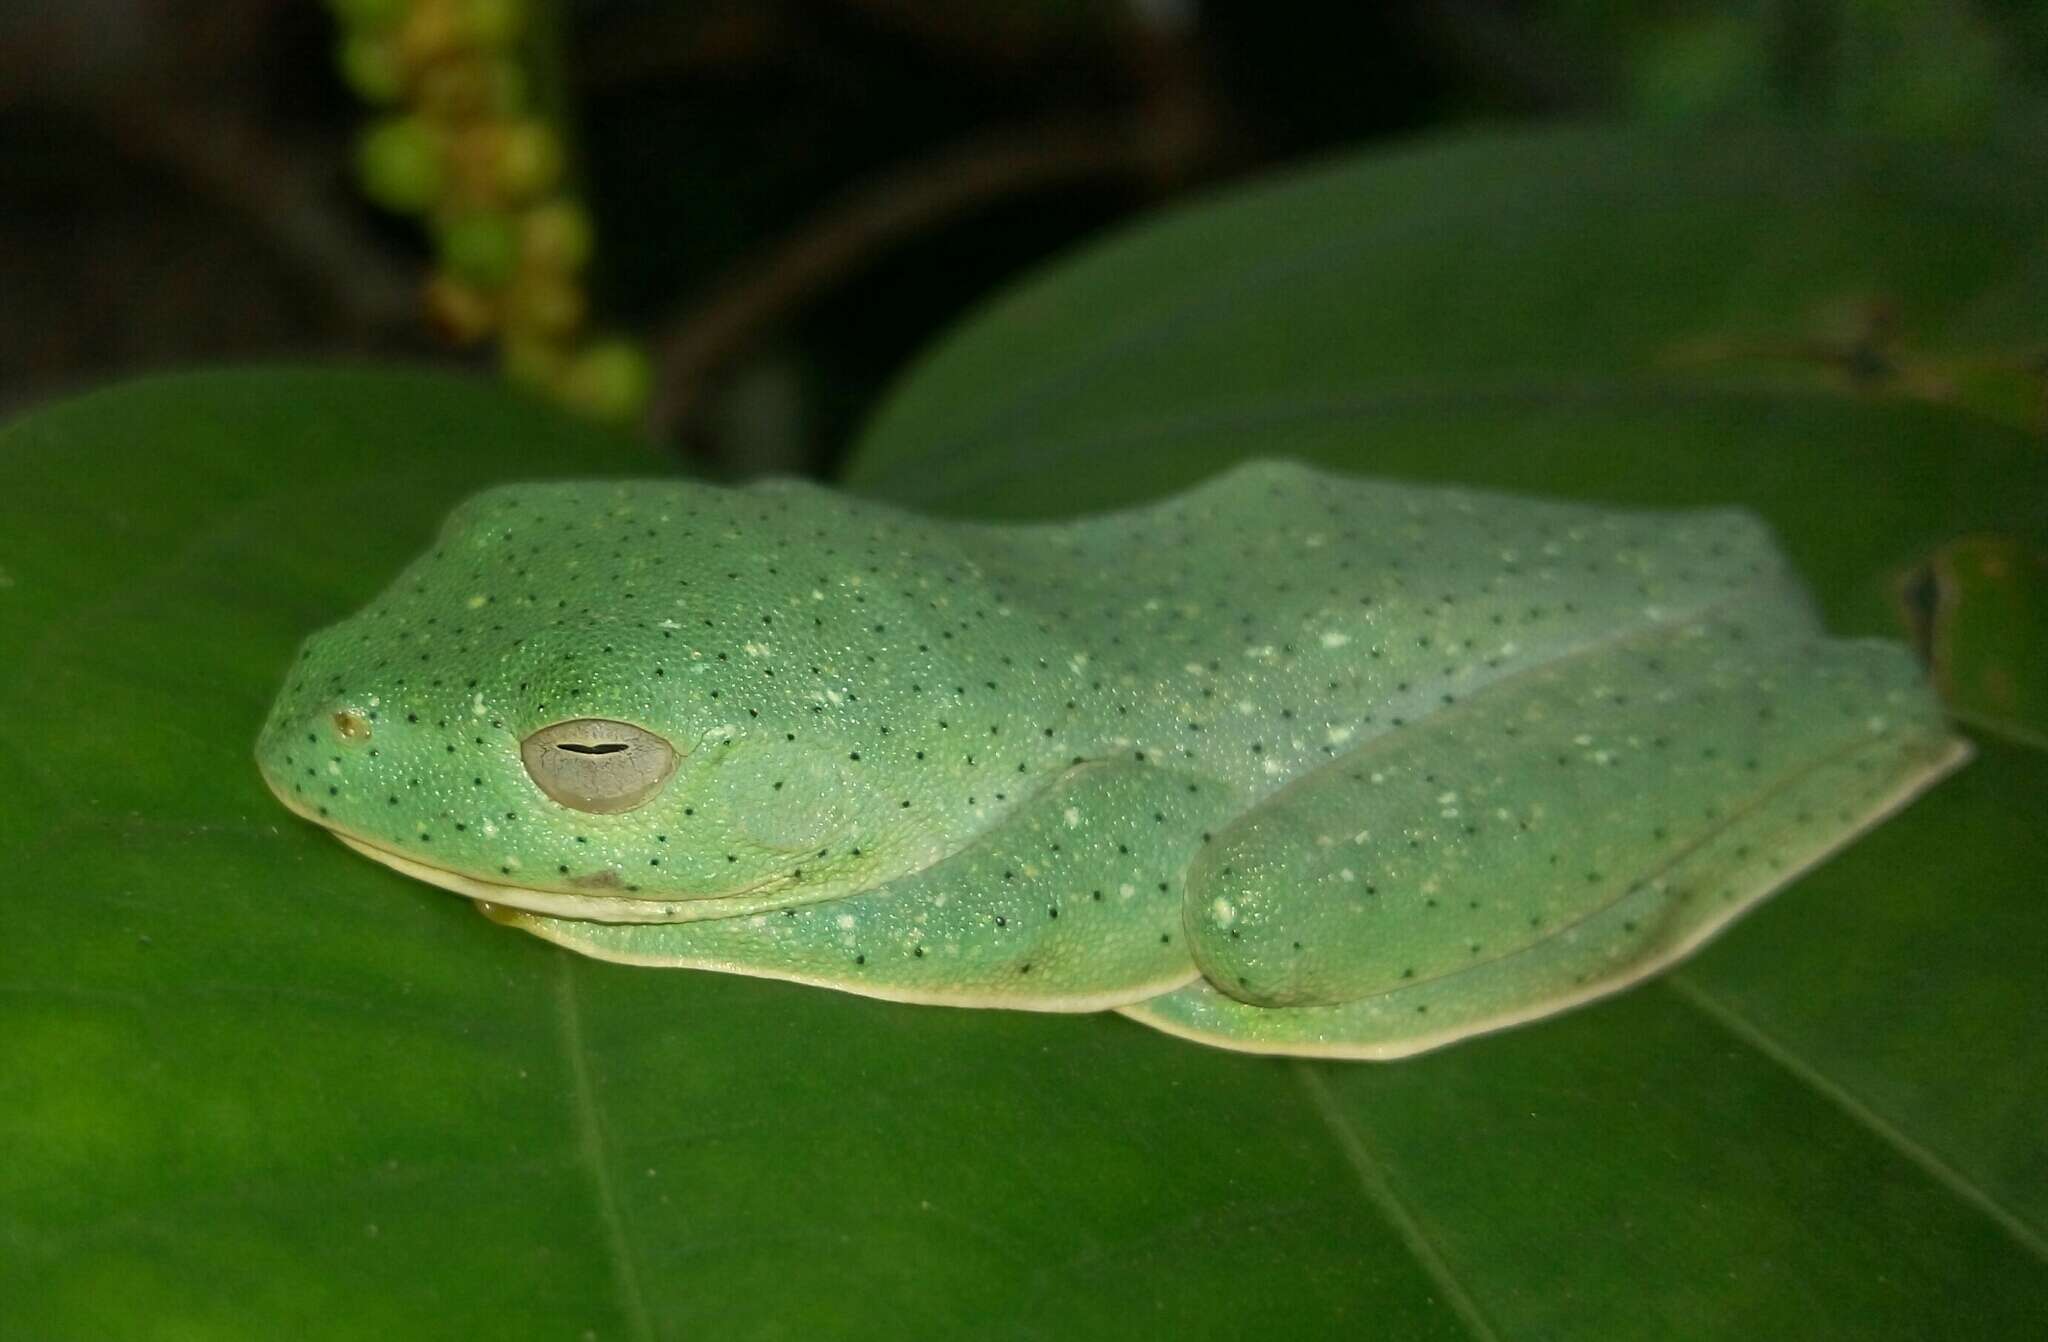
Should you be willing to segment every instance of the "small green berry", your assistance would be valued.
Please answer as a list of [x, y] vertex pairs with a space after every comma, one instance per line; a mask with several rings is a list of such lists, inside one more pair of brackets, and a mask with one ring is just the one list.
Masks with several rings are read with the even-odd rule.
[[462, 215], [442, 221], [437, 229], [438, 252], [442, 262], [454, 276], [486, 289], [500, 287], [511, 276], [518, 257], [519, 244], [516, 223], [510, 215], [495, 210]]
[[586, 300], [580, 286], [562, 277], [541, 272], [521, 274], [506, 294], [506, 325], [525, 331], [563, 338], [582, 324], [586, 310]]
[[508, 45], [518, 37], [526, 18], [525, 7], [521, 0], [465, 0], [461, 13], [463, 32], [471, 42], [483, 47], [502, 47]]
[[593, 226], [588, 213], [579, 201], [569, 197], [558, 197], [540, 203], [525, 213], [522, 222], [522, 255], [527, 263], [543, 270], [561, 274], [572, 274], [588, 263], [593, 243]]
[[646, 404], [651, 387], [652, 373], [646, 356], [637, 345], [621, 338], [592, 344], [574, 357], [559, 383], [562, 401], [590, 416], [609, 423], [624, 424], [637, 419]]
[[508, 198], [519, 199], [543, 195], [555, 185], [563, 168], [563, 152], [559, 139], [549, 127], [539, 121], [523, 121], [504, 126], [495, 153], [495, 183]]
[[423, 72], [433, 64], [460, 51], [467, 45], [460, 11], [451, 0], [414, 0], [397, 35], [401, 59], [414, 72]]
[[383, 106], [396, 102], [403, 91], [403, 72], [390, 43], [380, 36], [354, 32], [344, 38], [337, 51], [338, 68], [346, 85], [368, 104]]
[[435, 63], [419, 74], [416, 99], [424, 112], [440, 120], [459, 121], [485, 116], [498, 116], [518, 112], [524, 103], [526, 78], [516, 63], [506, 58], [479, 53], [464, 53]]
[[357, 169], [364, 191], [370, 198], [389, 209], [401, 212], [419, 212], [438, 197], [444, 182], [442, 142], [427, 123], [415, 117], [391, 117], [371, 125], [358, 140]]
[[440, 335], [451, 344], [472, 345], [489, 334], [497, 319], [497, 311], [490, 295], [449, 275], [439, 274], [428, 280], [422, 295], [428, 318]]

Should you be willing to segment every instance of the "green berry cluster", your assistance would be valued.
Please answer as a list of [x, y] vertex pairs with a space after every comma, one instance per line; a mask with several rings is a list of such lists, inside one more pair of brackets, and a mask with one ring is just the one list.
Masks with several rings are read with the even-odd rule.
[[641, 414], [649, 389], [648, 359], [634, 342], [586, 334], [587, 298], [583, 275], [593, 244], [590, 215], [566, 186], [562, 137], [533, 106], [521, 45], [534, 0], [327, 0], [340, 26], [339, 66], [349, 86], [382, 114], [359, 138], [356, 168], [365, 194], [388, 210], [422, 216], [434, 240], [438, 264], [423, 293], [430, 319], [452, 342], [468, 345], [496, 336], [506, 375], [598, 418], [627, 423]]

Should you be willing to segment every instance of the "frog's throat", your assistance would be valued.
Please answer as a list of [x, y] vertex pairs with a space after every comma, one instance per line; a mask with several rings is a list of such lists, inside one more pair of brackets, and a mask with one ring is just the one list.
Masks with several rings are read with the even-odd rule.
[[793, 883], [781, 875], [702, 897], [656, 898], [570, 894], [492, 882], [424, 864], [339, 830], [329, 828], [336, 838], [357, 852], [410, 877], [479, 901], [554, 917], [612, 923], [668, 923], [751, 913], [786, 902], [774, 897]]
[[787, 897], [795, 882], [781, 874], [711, 892], [659, 896], [593, 895], [537, 889], [490, 881], [422, 863], [337, 826], [331, 819], [318, 816], [283, 790], [265, 771], [263, 778], [278, 801], [294, 814], [327, 831], [356, 852], [413, 878], [476, 900], [551, 916], [615, 923], [667, 923], [745, 915], [854, 892], [819, 889], [796, 901]]

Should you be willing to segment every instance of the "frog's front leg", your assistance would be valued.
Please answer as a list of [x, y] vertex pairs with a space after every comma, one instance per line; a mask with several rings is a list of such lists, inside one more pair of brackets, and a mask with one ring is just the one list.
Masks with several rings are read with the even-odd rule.
[[1414, 725], [1379, 736], [1255, 808], [1204, 848], [1189, 874], [1188, 926], [1204, 981], [1123, 1011], [1162, 1030], [1236, 1049], [1356, 1058], [1394, 1058], [1546, 1015], [1632, 984], [1683, 956], [1767, 894], [1877, 822], [1959, 763], [1967, 751], [1947, 733], [1904, 650], [1888, 644], [1820, 640], [1752, 612], [1660, 629], [1495, 685]]
[[1098, 1010], [1159, 995], [1196, 977], [1184, 932], [1182, 879], [1190, 854], [1232, 809], [1224, 787], [1192, 774], [1130, 760], [1078, 763], [974, 841], [924, 868], [864, 893], [770, 912], [682, 923], [615, 924], [556, 918], [492, 907], [491, 916], [588, 955], [634, 964], [707, 969], [798, 981], [896, 1001], [1066, 1011]]

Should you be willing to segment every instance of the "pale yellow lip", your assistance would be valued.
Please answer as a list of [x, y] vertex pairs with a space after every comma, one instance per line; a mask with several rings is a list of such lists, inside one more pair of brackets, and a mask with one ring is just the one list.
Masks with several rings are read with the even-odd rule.
[[[421, 863], [378, 845], [375, 841], [345, 831], [330, 820], [313, 814], [278, 787], [265, 773], [265, 782], [284, 807], [328, 832], [355, 851], [412, 878], [479, 901], [553, 917], [612, 923], [667, 923], [730, 916], [735, 913], [759, 911], [759, 900], [790, 884], [787, 878], [778, 876], [705, 895], [643, 898], [591, 895], [537, 889], [489, 881]], [[736, 899], [746, 906], [736, 909], [729, 904]]]
[[[667, 900], [557, 893], [486, 881], [420, 863], [330, 827], [330, 832], [348, 847], [405, 875], [476, 900], [554, 917], [613, 923], [668, 923], [691, 917], [691, 906], [719, 899]], [[734, 893], [759, 893], [755, 890]]]

